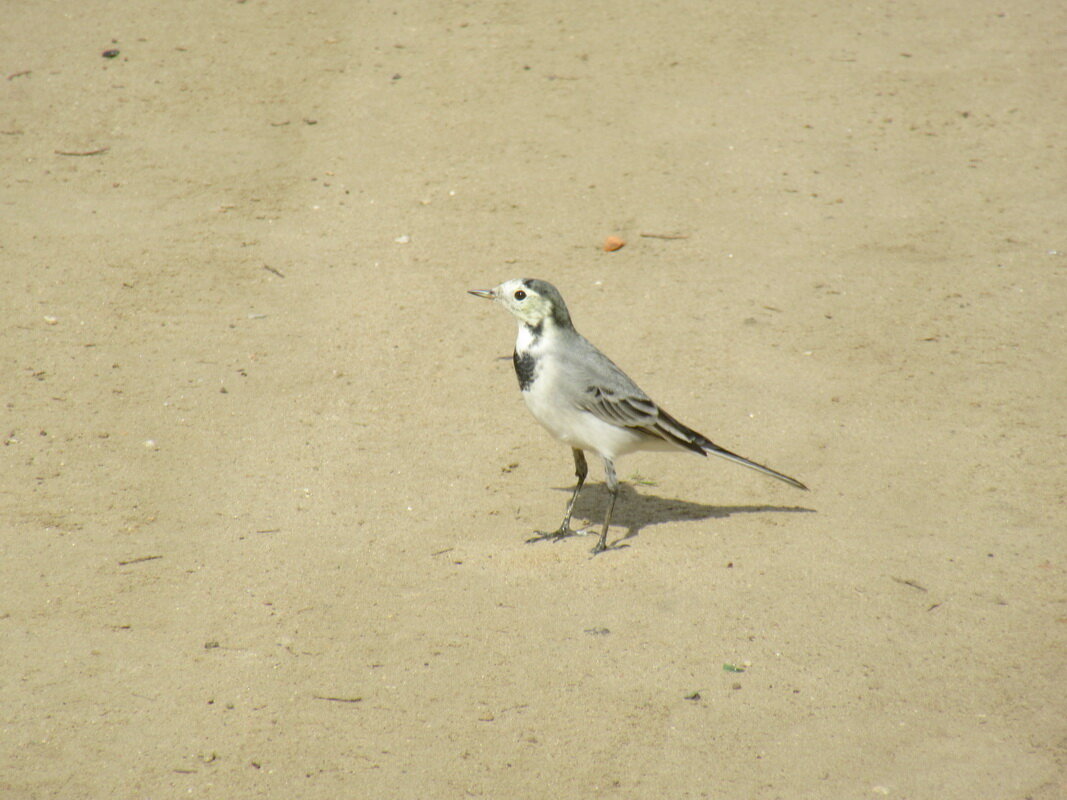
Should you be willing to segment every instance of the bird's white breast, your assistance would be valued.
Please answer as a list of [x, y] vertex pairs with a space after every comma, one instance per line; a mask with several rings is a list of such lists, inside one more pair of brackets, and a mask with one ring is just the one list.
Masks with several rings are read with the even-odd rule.
[[528, 354], [535, 359], [534, 376], [528, 388], [522, 391], [523, 399], [535, 419], [556, 439], [572, 447], [597, 453], [602, 457], [611, 459], [647, 446], [646, 437], [635, 431], [608, 423], [576, 405], [578, 392], [581, 387], [565, 386], [563, 382], [566, 378], [561, 371], [559, 361], [553, 358], [553, 347], [559, 345], [552, 330], [547, 330], [540, 336], [534, 336], [521, 325], [516, 343], [516, 351], [521, 355]]

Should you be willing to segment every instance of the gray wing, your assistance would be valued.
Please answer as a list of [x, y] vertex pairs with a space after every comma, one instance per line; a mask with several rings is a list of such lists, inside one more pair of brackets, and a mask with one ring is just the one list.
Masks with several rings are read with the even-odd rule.
[[564, 368], [570, 373], [567, 385], [577, 388], [577, 396], [572, 399], [578, 407], [611, 424], [639, 431], [651, 437], [661, 439], [702, 454], [704, 437], [680, 423], [664, 411], [613, 362], [579, 334], [578, 338], [568, 350], [571, 355]]
[[616, 365], [583, 337], [576, 333], [575, 338], [566, 349], [569, 356], [562, 367], [569, 373], [564, 383], [575, 391], [575, 396], [570, 399], [580, 408], [611, 424], [641, 432], [650, 437], [658, 438], [702, 455], [713, 454], [754, 470], [767, 474], [800, 489], [808, 489], [803, 483], [791, 477], [725, 449], [681, 423], [657, 405]]

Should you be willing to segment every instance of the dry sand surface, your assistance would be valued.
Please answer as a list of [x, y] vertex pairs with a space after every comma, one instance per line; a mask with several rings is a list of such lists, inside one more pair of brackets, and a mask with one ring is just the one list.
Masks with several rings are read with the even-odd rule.
[[[1065, 440], [1067, 222], [1063, 2], [726, 3], [722, 2], [248, 2], [6, 4], [0, 36], [0, 306], [3, 403], [0, 457], [0, 797], [7, 798], [954, 798], [1059, 800], [1065, 790]], [[673, 413], [723, 445], [808, 482], [807, 494], [717, 459], [643, 453], [620, 462], [623, 490], [608, 553], [591, 558], [589, 538], [526, 545], [531, 530], [557, 524], [572, 482], [571, 456], [525, 412], [510, 365], [514, 320], [463, 291], [515, 277], [543, 277], [562, 288], [577, 325]], [[577, 516], [599, 520], [606, 497], [596, 461]], [[628, 243], [610, 254], [600, 246], [612, 234]]]

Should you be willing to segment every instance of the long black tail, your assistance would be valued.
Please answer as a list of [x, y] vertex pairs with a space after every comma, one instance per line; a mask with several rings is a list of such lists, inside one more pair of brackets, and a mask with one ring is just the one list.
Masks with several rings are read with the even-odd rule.
[[802, 490], [809, 489], [803, 483], [789, 476], [743, 457], [717, 445], [701, 434], [687, 427], [659, 408], [659, 421], [655, 427], [658, 434], [662, 437], [702, 455], [713, 454], [756, 471], [761, 472]]

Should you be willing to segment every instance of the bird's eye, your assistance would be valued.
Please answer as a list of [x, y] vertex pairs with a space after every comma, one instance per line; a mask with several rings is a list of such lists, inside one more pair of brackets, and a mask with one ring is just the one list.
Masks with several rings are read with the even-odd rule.
[[517, 290], [514, 294], [514, 298], [520, 301], [525, 299], [527, 295], [525, 291], [521, 290]]

